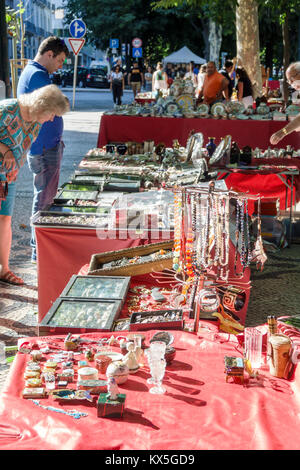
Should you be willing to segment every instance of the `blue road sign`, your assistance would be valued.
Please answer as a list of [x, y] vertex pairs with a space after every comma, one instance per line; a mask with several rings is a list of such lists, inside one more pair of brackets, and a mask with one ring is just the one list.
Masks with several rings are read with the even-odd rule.
[[110, 48], [113, 48], [118, 49], [119, 47], [119, 39], [110, 39]]
[[69, 27], [69, 30], [72, 37], [78, 39], [83, 37], [86, 33], [86, 26], [84, 22], [82, 20], [78, 19], [74, 19], [71, 23]]
[[133, 46], [132, 51], [132, 56], [135, 58], [141, 58], [142, 56], [142, 49], [141, 47], [137, 48], [134, 48]]

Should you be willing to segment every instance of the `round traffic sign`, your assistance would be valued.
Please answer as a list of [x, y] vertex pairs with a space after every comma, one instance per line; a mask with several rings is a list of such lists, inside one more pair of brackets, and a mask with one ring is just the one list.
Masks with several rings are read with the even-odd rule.
[[139, 38], [134, 38], [132, 41], [132, 46], [135, 48], [140, 48], [142, 45], [142, 40]]
[[70, 23], [69, 30], [72, 37], [78, 39], [83, 37], [86, 33], [86, 26], [84, 22], [80, 19], [75, 19]]

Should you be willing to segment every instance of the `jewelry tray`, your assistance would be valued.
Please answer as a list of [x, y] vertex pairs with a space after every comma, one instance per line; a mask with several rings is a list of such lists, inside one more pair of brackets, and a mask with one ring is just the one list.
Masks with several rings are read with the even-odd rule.
[[141, 263], [128, 264], [124, 266], [113, 267], [109, 268], [102, 268], [103, 264], [112, 261], [120, 259], [124, 257], [129, 258], [133, 258], [137, 256], [149, 255], [160, 250], [172, 250], [175, 242], [172, 240], [125, 249], [117, 251], [107, 252], [92, 255], [89, 266], [88, 275], [117, 276], [132, 276], [144, 274], [154, 271], [162, 271], [165, 269], [172, 269], [173, 263], [173, 257], [163, 259], [159, 259], [147, 262]]
[[[165, 329], [179, 330], [183, 329], [184, 325], [183, 317], [183, 313], [182, 309], [174, 309], [170, 310], [166, 310], [142, 312], [135, 312], [131, 315], [130, 320], [130, 325], [129, 330], [132, 331], [156, 330], [161, 330], [159, 329], [167, 330]], [[158, 317], [160, 316], [165, 316], [167, 320], [163, 321], [141, 323], [144, 321], [152, 317]], [[177, 315], [180, 319], [168, 319], [173, 314]]]
[[[65, 334], [72, 333], [76, 334], [92, 332], [111, 331], [115, 321], [118, 317], [121, 311], [122, 306], [122, 302], [119, 300], [96, 299], [76, 299], [59, 297], [53, 304], [49, 311], [38, 325], [38, 335], [43, 336], [51, 334]], [[108, 309], [107, 319], [101, 322], [101, 306]], [[76, 309], [81, 316], [78, 320], [78, 324], [75, 324]], [[96, 321], [99, 320], [99, 327], [91, 320], [92, 314]], [[59, 316], [64, 313], [66, 319], [59, 321]], [[63, 310], [68, 308], [68, 312], [63, 312]], [[74, 323], [72, 326], [72, 320]]]
[[[97, 216], [99, 214], [83, 213], [70, 213], [60, 212], [38, 211], [32, 218], [30, 223], [34, 226], [62, 227], [75, 228], [88, 228], [92, 229], [99, 228], [107, 228], [108, 222], [108, 218], [106, 214]], [[63, 218], [73, 218], [77, 218], [81, 217], [86, 219], [86, 223], [84, 224], [74, 220], [74, 223], [67, 223], [63, 221]], [[41, 217], [46, 217], [53, 218], [53, 221], [42, 221], [38, 219]], [[95, 223], [95, 218], [97, 218], [97, 223]], [[62, 222], [60, 224], [60, 218]], [[68, 219], [71, 221], [73, 219]]]

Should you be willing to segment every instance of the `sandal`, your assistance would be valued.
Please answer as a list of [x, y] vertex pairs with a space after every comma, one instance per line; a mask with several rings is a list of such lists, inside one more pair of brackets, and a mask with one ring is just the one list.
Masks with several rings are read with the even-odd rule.
[[16, 276], [13, 272], [9, 271], [8, 271], [3, 275], [5, 276], [0, 277], [0, 282], [2, 282], [14, 285], [22, 285], [24, 284], [24, 280], [21, 278]]

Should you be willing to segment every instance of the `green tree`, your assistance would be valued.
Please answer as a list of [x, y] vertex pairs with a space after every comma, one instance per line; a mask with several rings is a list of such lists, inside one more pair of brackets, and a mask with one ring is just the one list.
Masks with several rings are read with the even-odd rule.
[[131, 40], [135, 37], [140, 37], [143, 41], [143, 53], [153, 62], [160, 60], [166, 55], [185, 45], [193, 49], [195, 53], [201, 55], [204, 49], [204, 43], [201, 36], [199, 41], [199, 31], [201, 27], [201, 21], [191, 15], [190, 8], [184, 6], [168, 10], [162, 9], [154, 10], [148, 0], [68, 0], [66, 7], [66, 21], [68, 22], [75, 17], [81, 18], [85, 21], [88, 30], [87, 39], [92, 43], [105, 50], [108, 46], [110, 38], [118, 38], [121, 43], [131, 44]]

